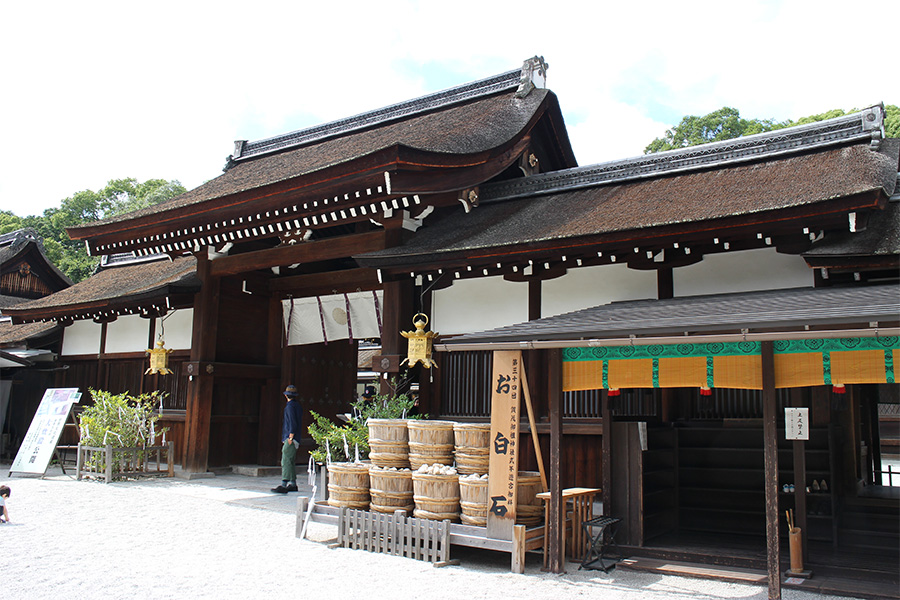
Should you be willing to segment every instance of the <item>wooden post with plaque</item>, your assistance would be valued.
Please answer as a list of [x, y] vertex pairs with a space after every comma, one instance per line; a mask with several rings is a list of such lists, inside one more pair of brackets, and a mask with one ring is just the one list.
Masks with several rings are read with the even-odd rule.
[[494, 539], [512, 540], [516, 516], [520, 405], [522, 386], [522, 359], [520, 351], [495, 351], [493, 355], [493, 370], [491, 382], [491, 423], [489, 465], [487, 529], [488, 537]]

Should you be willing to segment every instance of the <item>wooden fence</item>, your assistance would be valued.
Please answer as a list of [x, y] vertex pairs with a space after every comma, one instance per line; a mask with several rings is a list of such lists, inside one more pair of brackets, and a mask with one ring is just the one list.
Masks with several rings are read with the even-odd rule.
[[341, 508], [338, 523], [338, 532], [337, 545], [347, 548], [360, 549], [371, 552], [391, 554], [431, 562], [437, 567], [459, 563], [450, 559], [450, 520], [438, 521], [409, 517], [402, 511], [388, 514], [345, 508]]
[[164, 475], [170, 477], [174, 477], [174, 443], [169, 441], [166, 445], [141, 447], [116, 447], [109, 445], [98, 447], [77, 445], [77, 480], [90, 475], [101, 477], [108, 483], [119, 477], [135, 476]]

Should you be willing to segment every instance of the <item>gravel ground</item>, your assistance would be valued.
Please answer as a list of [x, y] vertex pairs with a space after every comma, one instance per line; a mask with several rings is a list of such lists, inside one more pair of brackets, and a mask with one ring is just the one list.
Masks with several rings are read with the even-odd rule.
[[[232, 475], [197, 480], [163, 479], [104, 484], [52, 473], [45, 479], [9, 476], [5, 465], [0, 480], [13, 490], [8, 506], [12, 522], [0, 526], [0, 538], [6, 557], [1, 588], [5, 598], [22, 600], [56, 598], [100, 599], [275, 598], [288, 594], [330, 599], [400, 600], [406, 598], [451, 599], [504, 599], [555, 600], [584, 597], [593, 600], [729, 599], [766, 600], [766, 589], [762, 587], [614, 569], [609, 575], [596, 571], [580, 571], [572, 563], [567, 574], [557, 575], [540, 572], [540, 556], [529, 556], [525, 575], [510, 574], [508, 554], [454, 548], [453, 557], [461, 559], [461, 565], [434, 569], [429, 563], [347, 549], [330, 549], [322, 542], [334, 536], [336, 528], [313, 523], [308, 527], [312, 541], [295, 538], [296, 493], [281, 497], [267, 492], [275, 481]], [[788, 600], [813, 600], [817, 595], [785, 589], [782, 596]]]

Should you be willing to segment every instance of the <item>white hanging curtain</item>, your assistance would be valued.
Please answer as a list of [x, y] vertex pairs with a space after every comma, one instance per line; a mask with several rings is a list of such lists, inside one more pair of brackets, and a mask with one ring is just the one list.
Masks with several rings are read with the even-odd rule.
[[345, 339], [377, 338], [381, 336], [381, 309], [383, 298], [383, 291], [367, 291], [316, 297], [283, 300], [283, 311], [286, 345], [298, 345], [328, 342]]

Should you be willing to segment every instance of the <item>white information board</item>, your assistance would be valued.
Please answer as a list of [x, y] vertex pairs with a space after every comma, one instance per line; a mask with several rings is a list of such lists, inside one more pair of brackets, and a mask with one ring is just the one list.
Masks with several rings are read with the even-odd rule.
[[55, 450], [73, 404], [80, 401], [81, 395], [78, 388], [47, 388], [10, 470], [10, 475], [14, 472], [44, 475]]
[[785, 408], [785, 427], [787, 440], [809, 440], [809, 408]]

